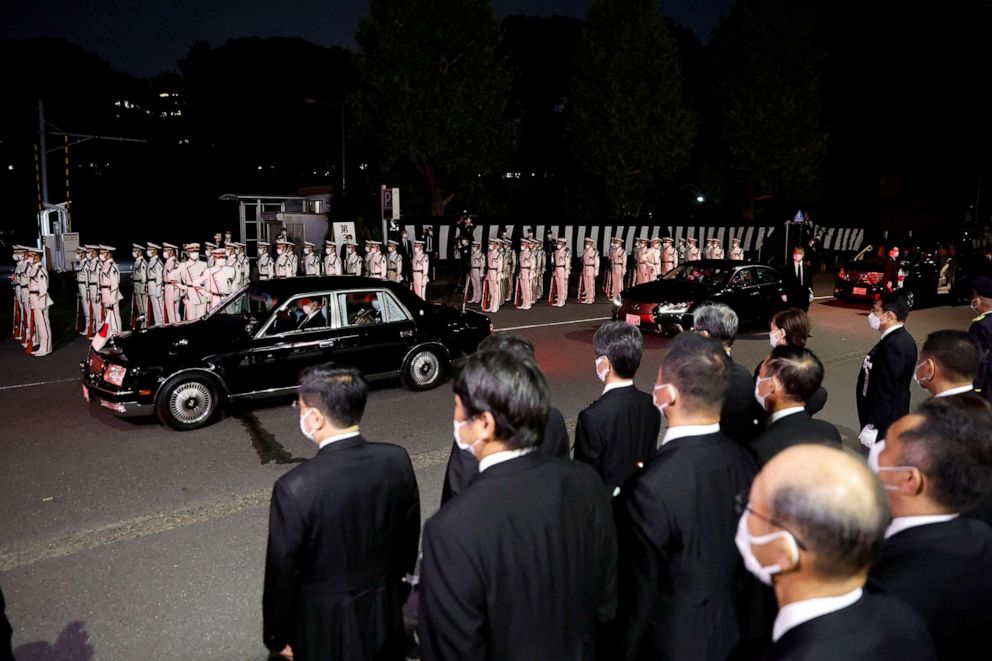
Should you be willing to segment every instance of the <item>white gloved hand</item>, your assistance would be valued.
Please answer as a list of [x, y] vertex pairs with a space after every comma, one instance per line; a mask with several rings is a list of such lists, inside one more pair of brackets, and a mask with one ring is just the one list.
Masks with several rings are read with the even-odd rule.
[[813, 301], [815, 297], [813, 292], [811, 289], [809, 292], [809, 301], [811, 302]]
[[877, 440], [878, 431], [872, 424], [867, 424], [861, 431], [858, 438], [862, 445], [867, 448], [874, 446]]
[[784, 302], [787, 302], [787, 296], [786, 294], [782, 294], [781, 296], [781, 300]]

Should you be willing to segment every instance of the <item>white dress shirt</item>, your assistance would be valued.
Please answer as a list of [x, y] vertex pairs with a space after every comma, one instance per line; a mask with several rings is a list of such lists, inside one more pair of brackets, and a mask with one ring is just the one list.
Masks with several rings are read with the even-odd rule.
[[861, 587], [840, 596], [816, 598], [794, 602], [781, 608], [774, 622], [773, 631], [773, 642], [776, 642], [791, 629], [808, 621], [843, 609], [857, 602], [861, 598], [863, 591]]
[[352, 432], [347, 432], [331, 436], [326, 438], [319, 443], [319, 449], [323, 449], [325, 446], [335, 442], [360, 435], [360, 431], [354, 431]]
[[944, 515], [926, 515], [899, 517], [894, 517], [887, 529], [884, 536], [887, 539], [902, 531], [915, 527], [931, 524], [945, 522], [957, 518], [959, 514], [946, 514]]
[[787, 416], [804, 411], [806, 409], [802, 406], [796, 406], [779, 410], [771, 414], [769, 424], [770, 425]]
[[969, 384], [970, 385], [961, 386], [949, 389], [936, 394], [934, 397], [941, 398], [974, 391], [973, 385]]
[[720, 431], [720, 423], [714, 423], [709, 425], [685, 425], [674, 427], [669, 427], [666, 431], [661, 442], [662, 446], [671, 441], [681, 437], [708, 435], [716, 433]]
[[611, 390], [620, 388], [633, 386], [633, 380], [623, 380], [612, 383], [606, 385], [603, 390], [602, 394], [605, 394]]
[[891, 327], [882, 333], [881, 338], [882, 339], [896, 330], [900, 328], [903, 328], [904, 324], [898, 323]]
[[483, 458], [479, 463], [479, 472], [482, 473], [488, 468], [500, 463], [520, 457], [532, 452], [537, 449], [533, 447], [516, 450], [510, 450], [498, 452]]

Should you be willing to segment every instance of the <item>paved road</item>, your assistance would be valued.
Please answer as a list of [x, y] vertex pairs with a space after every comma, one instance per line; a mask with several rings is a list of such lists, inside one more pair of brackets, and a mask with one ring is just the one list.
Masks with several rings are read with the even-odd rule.
[[[77, 364], [87, 345], [76, 339], [43, 360], [25, 357], [10, 340], [0, 345], [0, 412], [4, 416], [0, 451], [0, 583], [6, 595], [18, 659], [262, 659], [260, 602], [268, 497], [273, 481], [316, 450], [298, 431], [297, 414], [284, 400], [259, 408], [239, 410], [209, 428], [189, 433], [173, 433], [150, 421], [123, 421], [90, 409], [81, 398]], [[597, 397], [601, 387], [594, 373], [591, 337], [611, 308], [607, 303], [502, 311], [493, 318], [498, 329], [511, 329], [531, 339], [550, 383], [553, 403], [562, 410], [571, 429], [578, 412]], [[448, 386], [416, 394], [388, 384], [374, 388], [362, 427], [369, 439], [395, 442], [408, 449], [416, 466], [425, 518], [435, 511], [451, 436], [451, 392]], [[814, 330], [810, 345], [826, 363], [829, 400], [821, 416], [839, 425], [847, 443], [854, 443], [857, 430], [853, 388], [862, 356], [878, 338], [867, 326], [865, 307], [820, 300], [811, 308]], [[919, 341], [938, 328], [966, 328], [972, 314], [965, 306], [919, 310], [911, 315], [908, 328]], [[733, 350], [736, 361], [755, 366], [768, 351], [767, 329], [745, 330]], [[649, 389], [670, 340], [649, 336], [637, 385]], [[829, 281], [816, 288], [826, 295]]]

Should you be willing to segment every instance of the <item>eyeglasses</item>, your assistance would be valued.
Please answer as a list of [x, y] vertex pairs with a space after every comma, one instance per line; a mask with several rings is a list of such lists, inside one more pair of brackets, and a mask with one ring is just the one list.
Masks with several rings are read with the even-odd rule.
[[754, 510], [744, 493], [740, 493], [735, 496], [735, 511], [740, 517], [746, 511], [776, 527], [788, 532], [793, 538], [800, 549], [804, 551], [808, 551], [807, 547], [801, 542], [794, 532], [774, 519], [764, 515]]

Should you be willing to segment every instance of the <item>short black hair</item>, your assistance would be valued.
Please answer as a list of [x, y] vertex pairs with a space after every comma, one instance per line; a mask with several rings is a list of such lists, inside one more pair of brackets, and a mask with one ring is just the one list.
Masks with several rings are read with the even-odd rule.
[[368, 395], [368, 386], [360, 371], [352, 367], [332, 362], [307, 368], [300, 374], [299, 395], [304, 404], [317, 409], [335, 425], [340, 428], [349, 427], [359, 423], [364, 413]]
[[807, 349], [788, 345], [775, 347], [765, 361], [767, 377], [775, 376], [782, 385], [787, 394], [791, 397], [805, 402], [815, 393], [822, 383], [824, 372], [823, 364], [813, 352]]
[[950, 397], [931, 398], [919, 406], [915, 411], [925, 419], [917, 426], [904, 432], [899, 438], [904, 448], [899, 464], [915, 466], [925, 474], [930, 483], [931, 497], [939, 504], [958, 512], [972, 508], [992, 487], [992, 405], [975, 395], [963, 394]]
[[686, 410], [691, 412], [720, 410], [726, 393], [726, 373], [728, 369], [728, 358], [722, 343], [718, 340], [695, 333], [681, 333], [675, 337], [668, 352], [662, 361], [662, 376], [666, 383], [674, 385], [685, 404]]
[[623, 321], [610, 321], [599, 327], [593, 337], [593, 346], [596, 357], [604, 356], [608, 358], [613, 369], [618, 376], [625, 379], [633, 379], [638, 369], [642, 358], [643, 340], [641, 333], [637, 328]]
[[521, 336], [505, 333], [494, 333], [484, 338], [478, 345], [478, 351], [488, 351], [505, 352], [523, 359], [528, 359], [535, 362], [535, 351], [532, 343], [526, 338]]
[[906, 298], [901, 292], [895, 291], [883, 293], [879, 301], [882, 312], [893, 312], [898, 322], [902, 322], [907, 319], [910, 311]]
[[966, 331], [956, 330], [941, 330], [929, 334], [920, 352], [927, 355], [940, 365], [942, 371], [950, 376], [962, 381], [974, 381], [977, 374], [982, 355], [981, 349]]
[[468, 358], [453, 381], [453, 391], [459, 397], [467, 415], [472, 419], [488, 411], [495, 419], [495, 436], [511, 449], [521, 449], [539, 446], [542, 441], [549, 410], [549, 393], [545, 378], [533, 361], [510, 353], [489, 350], [476, 353]]

